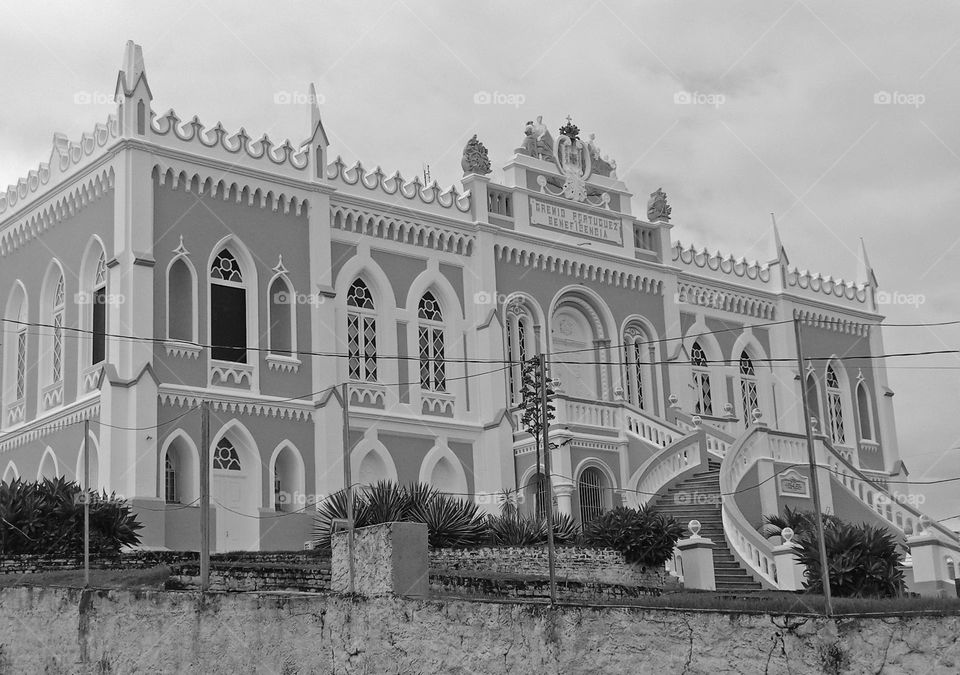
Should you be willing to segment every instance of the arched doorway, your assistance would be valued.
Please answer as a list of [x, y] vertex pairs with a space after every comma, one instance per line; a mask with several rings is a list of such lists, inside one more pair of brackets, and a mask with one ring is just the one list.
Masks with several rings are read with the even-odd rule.
[[211, 495], [216, 511], [216, 550], [220, 552], [259, 550], [259, 511], [262, 501], [261, 464], [258, 450], [252, 438], [243, 426], [238, 424], [227, 428], [211, 445]]

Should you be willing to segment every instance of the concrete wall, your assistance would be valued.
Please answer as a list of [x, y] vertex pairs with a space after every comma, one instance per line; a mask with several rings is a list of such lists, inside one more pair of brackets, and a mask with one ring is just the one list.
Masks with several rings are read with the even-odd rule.
[[960, 662], [960, 616], [829, 620], [814, 618], [736, 615], [617, 608], [561, 607], [553, 611], [541, 605], [447, 601], [365, 600], [334, 596], [288, 596], [245, 594], [199, 594], [183, 592], [82, 591], [70, 589], [11, 588], [0, 591], [1, 665], [4, 672], [150, 672], [369, 673], [373, 672], [594, 673], [598, 672], [875, 673], [955, 673]]

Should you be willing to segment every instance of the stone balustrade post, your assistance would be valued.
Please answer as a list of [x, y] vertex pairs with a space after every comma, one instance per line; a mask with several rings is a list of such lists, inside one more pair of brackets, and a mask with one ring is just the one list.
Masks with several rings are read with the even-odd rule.
[[680, 553], [682, 564], [684, 587], [688, 589], [707, 590], [716, 590], [716, 583], [713, 556], [714, 542], [708, 538], [700, 537], [699, 532], [701, 527], [699, 521], [691, 520], [688, 526], [691, 533], [690, 537], [677, 542], [676, 547]]
[[803, 589], [804, 574], [806, 570], [805, 566], [799, 561], [797, 553], [798, 545], [793, 541], [794, 533], [791, 528], [784, 528], [781, 534], [784, 540], [782, 544], [773, 548], [773, 557], [776, 567], [777, 581], [780, 589], [787, 591], [797, 591]]

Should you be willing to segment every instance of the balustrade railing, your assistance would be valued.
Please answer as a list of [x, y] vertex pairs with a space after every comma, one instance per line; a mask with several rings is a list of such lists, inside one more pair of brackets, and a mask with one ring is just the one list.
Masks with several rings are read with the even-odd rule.
[[698, 433], [681, 439], [648, 459], [636, 472], [629, 482], [634, 492], [628, 494], [628, 500], [635, 506], [642, 506], [652, 499], [665, 485], [685, 474], [707, 467], [706, 447], [703, 441], [703, 435]]

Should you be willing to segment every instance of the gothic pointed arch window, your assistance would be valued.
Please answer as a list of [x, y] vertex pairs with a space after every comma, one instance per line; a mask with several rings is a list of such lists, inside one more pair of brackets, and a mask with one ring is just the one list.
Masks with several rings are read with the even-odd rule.
[[23, 286], [18, 281], [13, 290], [4, 316], [7, 321], [3, 330], [3, 339], [1, 345], [3, 352], [3, 361], [2, 376], [3, 386], [0, 394], [5, 404], [6, 413], [0, 422], [0, 426], [7, 426], [22, 420], [23, 401], [26, 395], [27, 377], [28, 313], [27, 297]]
[[215, 257], [210, 268], [210, 297], [211, 357], [216, 360], [240, 363], [247, 363], [247, 297], [243, 271], [234, 254], [225, 247]]
[[626, 400], [641, 409], [647, 410], [650, 403], [651, 396], [648, 389], [651, 385], [652, 373], [650, 369], [650, 357], [651, 343], [646, 333], [638, 328], [632, 326], [626, 330], [624, 338], [624, 379]]
[[442, 392], [446, 390], [446, 378], [444, 332], [443, 319], [441, 307], [432, 292], [428, 291], [420, 299], [418, 308], [419, 328], [418, 332], [419, 338], [420, 374], [421, 389]]
[[181, 254], [169, 266], [167, 274], [167, 336], [169, 340], [188, 342], [197, 342], [196, 315], [196, 274], [195, 270], [186, 254]]
[[106, 357], [107, 295], [107, 273], [105, 252], [101, 249], [96, 265], [93, 282], [91, 315], [92, 341], [91, 366], [104, 361]]
[[844, 444], [846, 440], [845, 435], [841, 385], [836, 373], [832, 365], [828, 365], [826, 371], [827, 410], [829, 419], [831, 440], [835, 443], [840, 444]]
[[168, 452], [165, 458], [164, 480], [165, 498], [165, 503], [179, 503], [177, 488], [177, 476], [176, 467]]
[[369, 289], [364, 281], [359, 278], [353, 282], [348, 291], [346, 300], [347, 310], [348, 371], [350, 379], [362, 381], [377, 381], [377, 343], [375, 305]]
[[64, 336], [65, 296], [64, 276], [60, 274], [57, 281], [52, 301], [52, 335], [53, 339], [52, 346], [52, 383], [62, 382], [63, 376]]
[[753, 423], [753, 411], [759, 409], [758, 382], [754, 363], [746, 350], [741, 352], [739, 360], [739, 367], [741, 402], [743, 407], [744, 423], [746, 427]]
[[699, 341], [694, 341], [690, 352], [695, 401], [694, 410], [696, 415], [713, 415], [711, 383], [709, 369], [706, 354]]
[[524, 363], [538, 354], [533, 320], [530, 314], [521, 302], [516, 301], [509, 304], [507, 308], [506, 334], [507, 356], [510, 365], [508, 376], [512, 403], [520, 403], [522, 390], [522, 371]]
[[873, 426], [873, 417], [870, 398], [864, 381], [860, 381], [857, 387], [857, 409], [859, 420], [860, 431], [861, 438], [865, 440], [875, 440], [875, 436]]
[[278, 274], [272, 281], [268, 290], [269, 326], [269, 350], [271, 354], [288, 357], [295, 356], [296, 323], [295, 314], [295, 304], [297, 300], [291, 283], [286, 275]]
[[222, 438], [217, 444], [214, 452], [213, 461], [213, 469], [233, 471], [241, 471], [242, 468], [238, 453], [232, 442], [226, 438]]

